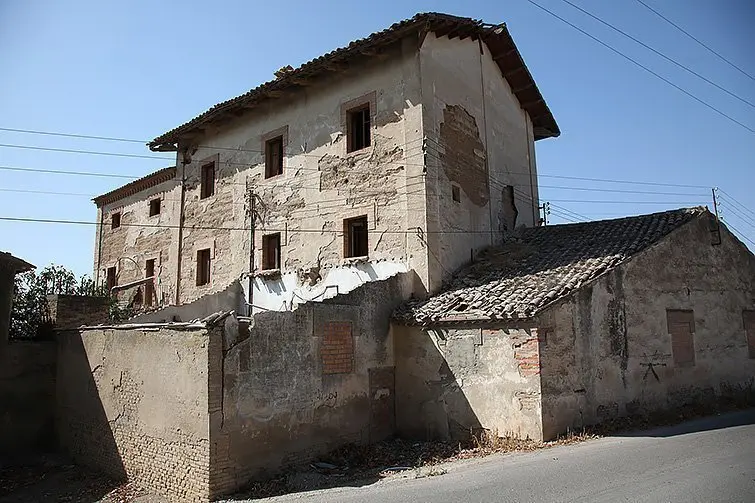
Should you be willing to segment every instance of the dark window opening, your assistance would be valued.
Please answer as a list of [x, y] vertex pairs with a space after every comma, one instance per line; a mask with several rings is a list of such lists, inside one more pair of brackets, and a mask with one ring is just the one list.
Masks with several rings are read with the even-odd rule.
[[210, 249], [197, 250], [197, 266], [196, 285], [199, 286], [206, 285], [210, 283], [211, 260]]
[[265, 178], [273, 177], [283, 173], [283, 160], [284, 156], [283, 141], [283, 135], [269, 140], [265, 144]]
[[120, 227], [121, 225], [121, 214], [122, 213], [118, 212], [117, 213], [113, 213], [111, 216], [111, 229], [116, 229]]
[[106, 283], [108, 292], [117, 285], [116, 267], [108, 267], [106, 273]]
[[460, 187], [455, 185], [452, 185], [452, 198], [454, 202], [460, 202], [461, 198], [460, 193]]
[[355, 257], [364, 257], [368, 256], [368, 221], [366, 216], [344, 220], [344, 255], [346, 258]]
[[214, 195], [215, 185], [215, 163], [211, 162], [202, 166], [201, 171], [201, 183], [200, 198], [203, 199]]
[[370, 146], [371, 142], [371, 125], [370, 110], [369, 103], [358, 108], [348, 111], [348, 121], [347, 125], [348, 129], [348, 152], [353, 152]]
[[[154, 284], [155, 286], [154, 279], [145, 283], [145, 291], [144, 306], [152, 306], [153, 304], [155, 293]], [[145, 277], [147, 278], [154, 277], [155, 273], [155, 259], [150, 259], [146, 261], [145, 268]]]
[[150, 217], [158, 215], [161, 213], [161, 199], [157, 198], [149, 201], [149, 215]]
[[280, 269], [281, 257], [281, 237], [279, 232], [275, 234], [267, 235], [263, 235], [263, 245], [262, 268], [265, 270]]

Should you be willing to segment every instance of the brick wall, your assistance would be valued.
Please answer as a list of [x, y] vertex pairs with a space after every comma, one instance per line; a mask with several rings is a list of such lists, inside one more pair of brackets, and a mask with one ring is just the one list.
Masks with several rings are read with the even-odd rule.
[[323, 324], [323, 335], [320, 350], [322, 362], [322, 374], [334, 374], [351, 373], [353, 370], [354, 348], [354, 343], [352, 333], [352, 324], [348, 321], [328, 321]]
[[117, 479], [128, 479], [177, 501], [207, 501], [209, 497], [210, 445], [208, 407], [208, 331], [203, 329], [177, 330], [163, 328], [158, 330], [132, 330], [104, 329], [60, 332], [58, 336], [58, 350], [56, 426], [61, 448], [72, 456], [76, 462], [106, 473]]
[[62, 330], [78, 328], [82, 326], [89, 326], [108, 322], [108, 299], [105, 297], [97, 297], [73, 295], [48, 295], [47, 300], [50, 317], [56, 329]]

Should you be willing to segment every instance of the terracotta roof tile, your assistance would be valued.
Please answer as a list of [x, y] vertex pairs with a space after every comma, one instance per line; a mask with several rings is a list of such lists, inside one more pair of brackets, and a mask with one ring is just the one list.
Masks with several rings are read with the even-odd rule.
[[171, 166], [149, 174], [141, 178], [128, 183], [102, 195], [97, 196], [93, 200], [98, 207], [114, 202], [137, 193], [174, 178], [176, 174], [176, 166]]
[[440, 293], [424, 301], [412, 300], [397, 310], [395, 319], [409, 324], [447, 323], [457, 321], [459, 317], [477, 321], [511, 320], [531, 318], [548, 305], [570, 294], [592, 280], [657, 242], [672, 231], [695, 218], [707, 213], [706, 208], [685, 208], [676, 210], [619, 219], [525, 229], [519, 239], [481, 253], [474, 263], [458, 271]]
[[401, 21], [384, 30], [372, 34], [310, 61], [297, 68], [278, 73], [276, 79], [264, 83], [242, 95], [220, 103], [186, 123], [157, 137], [148, 144], [153, 151], [175, 151], [178, 142], [183, 136], [196, 130], [203, 125], [255, 106], [264, 101], [281, 98], [281, 91], [301, 89], [303, 80], [315, 78], [331, 72], [338, 63], [353, 63], [361, 59], [368, 59], [402, 38], [426, 31], [433, 31], [439, 36], [480, 38], [485, 42], [505, 77], [516, 91], [516, 96], [530, 115], [536, 139], [559, 136], [560, 130], [515, 45], [505, 24], [491, 25], [478, 20], [438, 13], [420, 13], [409, 19]]

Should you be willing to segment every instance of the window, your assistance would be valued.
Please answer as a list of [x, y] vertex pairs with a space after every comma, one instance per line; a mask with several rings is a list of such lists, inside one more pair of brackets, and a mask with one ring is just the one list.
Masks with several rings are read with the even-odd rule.
[[201, 183], [200, 198], [203, 199], [214, 195], [215, 183], [215, 164], [213, 161], [202, 166], [201, 171]]
[[158, 215], [161, 213], [161, 200], [160, 198], [156, 198], [149, 201], [149, 215], [150, 217]]
[[210, 284], [211, 256], [209, 247], [208, 249], [197, 250], [197, 266], [196, 285], [199, 286]]
[[281, 240], [280, 233], [275, 233], [277, 234], [264, 235], [262, 239], [263, 246], [262, 265], [262, 269], [267, 270], [280, 269], [281, 255]]
[[371, 128], [370, 105], [368, 103], [357, 108], [347, 111], [347, 129], [348, 152], [356, 151], [370, 146], [371, 142]]
[[[154, 279], [145, 283], [145, 293], [144, 306], [152, 306], [155, 294]], [[150, 259], [146, 261], [145, 268], [145, 277], [147, 278], [154, 277], [155, 273], [155, 259]]]
[[749, 358], [755, 358], [755, 311], [750, 310], [743, 312], [743, 319], [746, 335], [748, 347]]
[[460, 187], [456, 185], [452, 185], [452, 198], [454, 202], [460, 202], [461, 199], [460, 194]]
[[282, 174], [283, 172], [284, 145], [283, 136], [279, 136], [265, 141], [265, 178], [273, 177]]
[[344, 255], [346, 258], [353, 257], [364, 257], [368, 256], [368, 221], [366, 216], [344, 220]]
[[694, 335], [694, 316], [693, 311], [671, 310], [667, 310], [667, 317], [668, 331], [671, 336], [673, 361], [675, 366], [681, 367], [690, 366], [694, 366], [695, 362]]
[[116, 267], [108, 267], [106, 273], [106, 284], [108, 292], [117, 285]]
[[116, 212], [111, 215], [111, 229], [116, 229], [120, 227], [121, 225], [121, 214], [120, 212]]

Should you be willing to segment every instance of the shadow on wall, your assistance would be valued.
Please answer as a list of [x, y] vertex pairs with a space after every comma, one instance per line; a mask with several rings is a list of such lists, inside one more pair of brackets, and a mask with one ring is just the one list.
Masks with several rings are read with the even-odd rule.
[[[428, 331], [394, 325], [394, 341], [397, 361], [396, 384], [398, 391], [396, 402], [397, 430], [402, 437], [425, 440], [468, 440], [472, 435], [477, 436], [484, 430], [463, 389], [463, 379], [455, 374]], [[470, 355], [474, 360], [474, 352], [470, 350]]]
[[[58, 357], [56, 427], [59, 443], [62, 451], [70, 456], [75, 462], [112, 477], [115, 481], [122, 482], [126, 480], [126, 471], [115, 441], [112, 429], [98, 391], [94, 377], [103, 366], [98, 362], [90, 362], [83, 344], [80, 331], [65, 331], [58, 334]], [[108, 383], [118, 387], [119, 382]]]

